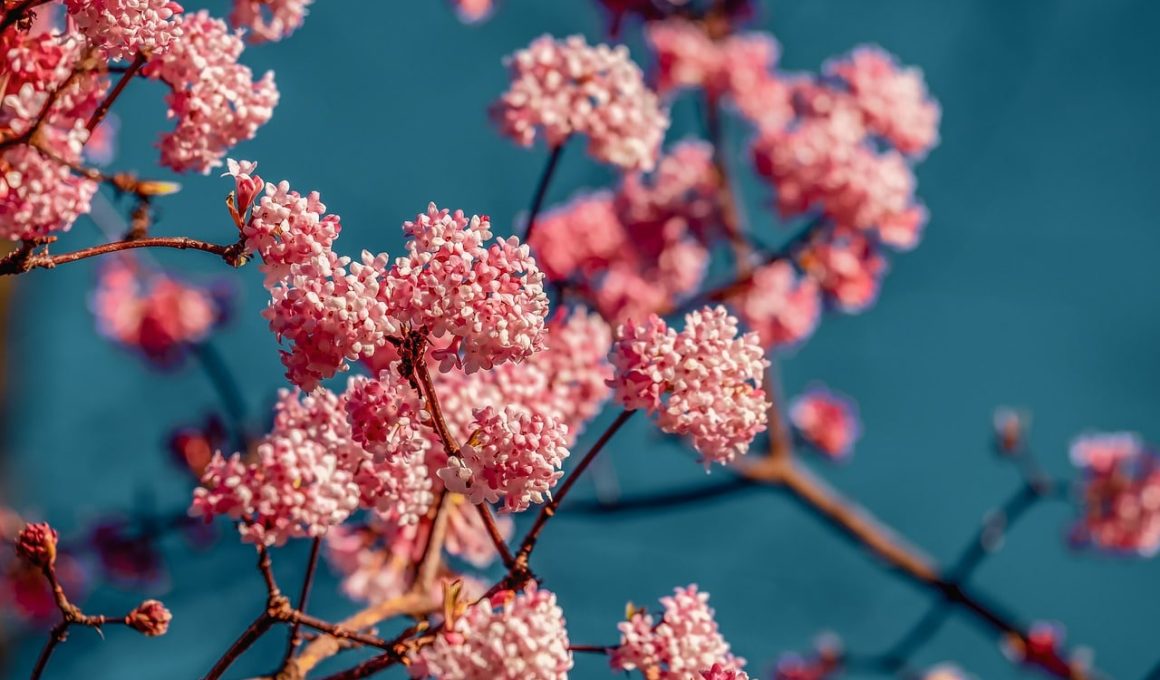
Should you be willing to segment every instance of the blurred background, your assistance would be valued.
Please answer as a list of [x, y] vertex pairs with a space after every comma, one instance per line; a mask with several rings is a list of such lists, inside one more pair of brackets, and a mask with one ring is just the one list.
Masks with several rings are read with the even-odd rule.
[[[991, 413], [1004, 403], [1033, 411], [1032, 449], [1051, 474], [1072, 477], [1066, 444], [1085, 429], [1127, 429], [1160, 439], [1160, 318], [1149, 301], [1160, 284], [1158, 212], [1160, 61], [1154, 45], [1160, 5], [1142, 0], [1083, 3], [772, 0], [756, 23], [781, 40], [783, 70], [811, 70], [860, 43], [877, 43], [925, 71], [930, 90], [943, 106], [942, 142], [917, 169], [919, 192], [932, 217], [919, 249], [893, 258], [879, 303], [863, 315], [827, 317], [813, 339], [781, 365], [786, 395], [818, 379], [858, 400], [866, 433], [851, 458], [840, 466], [809, 460], [822, 475], [943, 563], [959, 555], [986, 514], [1019, 486], [1017, 474], [991, 453]], [[603, 36], [604, 16], [589, 0], [507, 0], [486, 24], [463, 26], [442, 1], [344, 3], [320, 0], [300, 32], [283, 42], [248, 49], [243, 60], [258, 72], [275, 68], [282, 98], [274, 120], [232, 155], [259, 161], [262, 177], [320, 191], [328, 208], [343, 217], [342, 252], [400, 250], [400, 225], [432, 201], [491, 216], [501, 235], [525, 212], [545, 155], [543, 149], [521, 150], [494, 132], [484, 110], [508, 82], [501, 58], [541, 34]], [[620, 515], [560, 515], [537, 552], [537, 571], [560, 597], [575, 644], [612, 644], [627, 600], [645, 605], [689, 582], [709, 591], [725, 637], [762, 677], [784, 650], [807, 650], [820, 632], [834, 631], [851, 651], [874, 653], [888, 646], [925, 612], [930, 597], [890, 573], [776, 491], [754, 489], [695, 506]], [[191, 362], [162, 374], [97, 334], [90, 306], [97, 260], [9, 280], [0, 499], [29, 517], [49, 520], [69, 536], [112, 514], [169, 516], [188, 505], [191, 485], [165, 450], [174, 427], [197, 423], [216, 408], [215, 392]], [[1062, 621], [1070, 642], [1094, 650], [1096, 664], [1112, 678], [1140, 679], [1156, 660], [1160, 563], [1070, 550], [1064, 537], [1075, 509], [1051, 502], [1033, 510], [975, 576], [973, 584], [1024, 620]], [[174, 535], [164, 541], [166, 576], [149, 588], [175, 615], [169, 636], [146, 642], [121, 631], [76, 630], [49, 667], [50, 678], [193, 678], [202, 675], [263, 605], [252, 549], [224, 529], [211, 550]], [[157, 253], [159, 261], [198, 283], [227, 283], [235, 293], [235, 317], [213, 339], [226, 365], [238, 376], [253, 426], [263, 424], [276, 390], [285, 385], [274, 339], [259, 314], [267, 299], [256, 267], [234, 272], [201, 253]], [[595, 477], [630, 494], [712, 482], [682, 450], [638, 418], [614, 442]], [[162, 201], [154, 232], [228, 242], [233, 228], [221, 202], [233, 184], [214, 175], [182, 178], [183, 192]], [[153, 143], [167, 125], [161, 87], [141, 81], [115, 105], [121, 128], [115, 167], [164, 178]], [[955, 615], [913, 659], [919, 667], [950, 660], [982, 679], [1017, 678], [992, 634]], [[753, 179], [744, 156], [745, 132], [737, 125], [730, 133], [750, 226], [766, 243], [782, 239], [766, 188]], [[612, 181], [611, 173], [578, 153], [566, 153], [549, 195], [549, 205]], [[9, 625], [2, 677], [26, 677], [43, 642], [43, 631]], [[312, 599], [311, 612], [337, 620], [355, 609], [323, 568]], [[95, 581], [84, 605], [92, 612], [128, 610], [142, 595]], [[273, 635], [239, 662], [230, 678], [270, 671], [284, 641]], [[310, 546], [303, 542], [275, 552], [276, 568], [287, 584], [297, 583]], [[671, 142], [700, 130], [693, 103], [681, 99], [675, 108]], [[609, 677], [603, 657], [580, 654], [573, 678]], [[83, 218], [64, 243], [93, 244], [100, 236]], [[634, 54], [648, 68], [636, 25], [625, 30]], [[225, 2], [187, 4], [224, 16]], [[591, 479], [576, 494], [593, 496]]]

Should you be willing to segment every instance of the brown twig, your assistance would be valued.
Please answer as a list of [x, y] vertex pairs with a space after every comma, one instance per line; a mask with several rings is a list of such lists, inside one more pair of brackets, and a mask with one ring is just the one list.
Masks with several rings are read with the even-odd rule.
[[521, 241], [525, 243], [529, 242], [535, 227], [537, 218], [542, 209], [550, 183], [557, 169], [567, 140], [565, 140], [551, 149], [548, 159], [537, 183], [530, 206], [527, 221], [527, 228]]
[[543, 529], [576, 482], [604, 447], [636, 411], [632, 410], [624, 410], [615, 419], [586, 454], [578, 465], [566, 478], [558, 491], [549, 502], [543, 505], [532, 526], [521, 543], [515, 559], [517, 569], [526, 569], [531, 554]]
[[483, 521], [487, 531], [505, 567], [510, 570], [515, 566], [515, 560], [508, 547], [500, 531], [495, 518], [489, 506], [483, 503], [477, 505], [478, 512]]
[[73, 626], [82, 626], [98, 629], [107, 624], [128, 624], [129, 620], [128, 616], [116, 618], [99, 615], [87, 615], [69, 600], [55, 573], [55, 566], [51, 562], [40, 569], [53, 594], [54, 601], [61, 615], [61, 619], [51, 630], [47, 641], [39, 656], [30, 676], [30, 680], [38, 680], [42, 675], [51, 657], [59, 644], [67, 639], [69, 629]]
[[146, 63], [146, 54], [138, 53], [128, 67], [122, 74], [112, 89], [100, 103], [86, 123], [86, 128], [90, 133], [96, 129], [107, 115], [113, 104], [123, 92], [131, 79], [137, 75]]
[[[320, 555], [322, 537], [316, 537], [312, 542], [306, 570], [296, 607], [297, 611], [304, 617]], [[299, 634], [302, 621], [297, 619], [293, 622], [282, 663], [283, 667], [288, 663], [300, 643]]]
[[57, 266], [110, 253], [139, 248], [169, 248], [183, 250], [189, 249], [202, 251], [216, 255], [232, 266], [237, 267], [244, 264], [244, 244], [240, 243], [222, 245], [185, 237], [156, 237], [144, 239], [112, 242], [58, 255], [32, 252], [38, 247], [46, 244], [42, 242], [30, 241], [23, 242], [19, 249], [0, 259], [0, 276], [19, 274], [35, 269], [51, 269]]

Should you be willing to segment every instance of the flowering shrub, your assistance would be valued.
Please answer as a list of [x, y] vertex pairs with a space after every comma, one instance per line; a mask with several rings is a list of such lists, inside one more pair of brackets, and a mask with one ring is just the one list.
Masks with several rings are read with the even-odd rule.
[[[193, 354], [222, 394], [222, 411], [176, 431], [170, 442], [177, 463], [197, 480], [185, 513], [165, 524], [204, 544], [207, 525], [232, 525], [228, 538], [252, 545], [265, 588], [264, 608], [204, 676], [216, 680], [273, 627], [292, 630], [275, 677], [304, 678], [325, 660], [357, 647], [373, 652], [332, 678], [361, 678], [400, 665], [413, 677], [443, 680], [563, 680], [581, 652], [605, 655], [611, 670], [651, 680], [749, 680], [745, 661], [732, 653], [705, 592], [690, 584], [661, 599], [657, 612], [631, 606], [601, 646], [572, 641], [561, 604], [537, 572], [536, 545], [578, 480], [637, 411], [696, 452], [707, 469], [725, 470], [731, 484], [782, 489], [938, 600], [930, 628], [954, 611], [998, 635], [1012, 661], [1068, 680], [1098, 677], [1051, 624], [1025, 625], [968, 584], [972, 569], [1028, 506], [1061, 495], [1030, 457], [1026, 418], [1011, 409], [996, 414], [996, 449], [1025, 473], [1019, 492], [958, 562], [943, 569], [813, 475], [799, 454], [803, 444], [832, 459], [850, 456], [862, 432], [855, 402], [818, 386], [783, 404], [776, 366], [787, 350], [807, 343], [828, 312], [869, 310], [884, 285], [888, 252], [917, 248], [927, 221], [913, 169], [938, 143], [941, 112], [919, 72], [877, 47], [860, 47], [825, 64], [818, 75], [781, 73], [774, 36], [744, 27], [757, 3], [602, 0], [614, 32], [639, 19], [650, 54], [651, 74], [637, 65], [623, 45], [544, 35], [506, 59], [510, 82], [490, 109], [500, 133], [526, 148], [542, 138], [549, 154], [523, 229], [431, 204], [402, 225], [403, 251], [340, 253], [341, 221], [313, 190], [259, 176], [256, 163], [230, 157], [271, 119], [280, 96], [270, 72], [258, 78], [243, 61], [247, 45], [283, 40], [303, 28], [309, 11], [339, 11], [304, 0], [234, 0], [228, 21], [163, 0], [65, 0], [58, 20], [45, 0], [0, 3], [0, 234], [12, 242], [0, 274], [14, 275], [104, 255], [92, 306], [101, 334], [163, 366]], [[39, 678], [71, 628], [121, 626], [151, 638], [169, 633], [172, 614], [160, 600], [148, 599], [122, 616], [85, 613], [78, 544], [51, 526], [0, 512], [0, 603], [25, 619], [54, 621], [32, 676]], [[142, 78], [159, 81], [174, 128], [160, 139], [160, 163], [173, 171], [206, 173], [224, 164], [231, 185], [216, 242], [154, 234], [154, 208], [177, 184], [89, 167], [92, 149], [110, 134], [105, 118], [125, 90]], [[256, 432], [212, 335], [227, 316], [219, 295], [127, 250], [195, 249], [261, 272], [267, 302], [261, 316], [277, 340], [288, 386], [278, 394], [268, 427]], [[1081, 436], [1071, 448], [1081, 475], [1074, 544], [1123, 554], [1152, 555], [1160, 548], [1160, 467], [1140, 436], [1125, 433]], [[816, 680], [865, 669], [940, 680], [965, 676], [949, 664], [919, 674], [908, 665], [916, 644], [910, 635], [884, 655], [850, 655], [831, 637], [807, 654], [782, 656], [773, 677]], [[158, 535], [123, 519], [101, 521], [82, 543], [112, 581], [146, 585], [164, 574]], [[780, 221], [799, 230], [775, 250], [745, 221], [724, 121], [748, 131], [745, 155]], [[70, 251], [54, 245], [92, 206], [103, 188], [131, 201], [128, 234], [106, 243]], [[561, 157], [573, 137], [583, 138], [589, 156], [620, 174], [609, 187], [586, 190], [541, 212]], [[341, 622], [314, 617], [308, 598], [322, 558], [341, 578], [341, 591], [365, 607]], [[310, 561], [293, 601], [274, 576], [272, 550], [293, 541], [310, 542]], [[674, 98], [693, 95], [703, 101], [706, 139], [665, 140]], [[453, 1], [463, 21], [479, 22], [497, 9], [496, 2]], [[732, 268], [723, 283], [706, 285], [717, 262]], [[394, 618], [409, 623], [392, 638], [380, 637]], [[688, 499], [645, 499], [660, 506]]]

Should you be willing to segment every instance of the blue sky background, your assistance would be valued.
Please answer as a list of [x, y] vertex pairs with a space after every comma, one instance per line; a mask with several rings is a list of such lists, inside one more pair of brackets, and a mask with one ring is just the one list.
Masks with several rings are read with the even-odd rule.
[[[919, 190], [933, 217], [917, 251], [894, 259], [879, 304], [861, 316], [828, 318], [811, 341], [783, 364], [788, 394], [817, 379], [859, 400], [866, 433], [851, 461], [838, 467], [816, 466], [826, 478], [943, 562], [956, 557], [984, 515], [1017, 487], [1017, 477], [988, 452], [991, 412], [1002, 403], [1034, 410], [1033, 448], [1050, 472], [1068, 475], [1067, 442], [1084, 429], [1133, 429], [1160, 439], [1160, 316], [1154, 311], [1160, 233], [1157, 229], [1160, 83], [1155, 45], [1160, 5], [1142, 0], [1082, 3], [777, 0], [759, 22], [783, 42], [783, 68], [804, 71], [862, 42], [878, 43], [923, 69], [944, 111], [941, 146], [918, 168]], [[487, 25], [463, 27], [440, 1], [345, 3], [319, 0], [304, 29], [284, 43], [250, 49], [244, 59], [258, 71], [274, 67], [283, 99], [274, 120], [235, 155], [260, 161], [262, 177], [320, 191], [329, 208], [343, 217], [342, 251], [400, 249], [400, 225], [430, 202], [491, 215], [500, 233], [525, 209], [545, 152], [518, 149], [491, 129], [484, 108], [506, 85], [500, 58], [542, 33], [601, 35], [602, 18], [588, 0], [509, 0]], [[754, 671], [764, 671], [784, 649], [803, 649], [823, 629], [841, 634], [850, 650], [872, 652], [890, 644], [924, 611], [928, 598], [840, 539], [783, 496], [760, 490], [705, 505], [643, 515], [558, 518], [537, 551], [538, 571], [561, 598], [575, 643], [611, 644], [626, 600], [649, 604], [678, 585], [696, 582], [711, 593], [723, 631]], [[96, 266], [92, 261], [20, 277], [12, 312], [4, 485], [13, 505], [72, 529], [111, 509], [177, 509], [188, 504], [188, 484], [172, 472], [161, 445], [172, 425], [197, 419], [215, 404], [205, 377], [191, 367], [162, 378], [97, 335], [87, 306]], [[1156, 660], [1160, 564], [1070, 551], [1062, 539], [1073, 510], [1058, 503], [1035, 509], [977, 574], [974, 584], [1024, 619], [1062, 620], [1072, 641], [1093, 648], [1097, 664], [1113, 678], [1138, 679]], [[261, 589], [249, 549], [229, 539], [209, 553], [170, 541], [171, 584], [159, 591], [176, 616], [168, 637], [146, 641], [124, 631], [77, 631], [53, 659], [48, 678], [188, 678], [200, 676], [259, 609]], [[200, 253], [161, 253], [162, 262], [199, 280], [229, 279], [239, 290], [238, 315], [217, 340], [255, 412], [263, 413], [283, 380], [273, 339], [258, 314], [267, 299], [255, 267], [234, 273]], [[614, 442], [607, 457], [626, 492], [704, 481], [701, 468], [638, 419]], [[156, 232], [228, 241], [232, 228], [220, 201], [230, 184], [214, 176], [184, 178], [185, 191], [164, 202]], [[1020, 675], [1001, 655], [994, 637], [957, 616], [914, 658], [920, 665], [953, 660], [981, 678], [999, 680]], [[117, 168], [154, 168], [156, 132], [166, 128], [160, 87], [140, 82], [116, 106], [123, 127]], [[611, 176], [580, 153], [568, 153], [551, 190], [552, 204]], [[743, 185], [750, 222], [768, 241], [779, 239], [765, 189], [750, 178]], [[325, 572], [313, 600], [318, 615], [337, 618], [352, 610]], [[232, 678], [270, 670], [282, 643], [279, 637], [245, 657]], [[141, 595], [101, 587], [88, 601], [93, 612], [131, 608]], [[9, 677], [26, 677], [43, 638], [19, 638]], [[308, 546], [296, 544], [275, 556], [285, 583], [296, 583]], [[670, 141], [696, 131], [696, 120], [687, 102], [677, 106]], [[607, 678], [602, 659], [583, 657], [573, 678]], [[79, 223], [65, 244], [93, 243], [91, 226]], [[746, 133], [731, 130], [738, 152]]]

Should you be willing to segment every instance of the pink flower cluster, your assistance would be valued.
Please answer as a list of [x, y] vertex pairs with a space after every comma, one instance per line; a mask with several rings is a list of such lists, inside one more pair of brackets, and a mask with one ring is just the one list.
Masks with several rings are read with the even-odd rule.
[[885, 138], [904, 154], [924, 154], [938, 143], [938, 130], [941, 114], [938, 104], [930, 98], [921, 70], [914, 67], [900, 67], [893, 55], [878, 47], [860, 47], [843, 59], [829, 63], [825, 71], [845, 82], [869, 129]]
[[810, 243], [799, 257], [800, 265], [810, 277], [816, 280], [826, 300], [836, 309], [851, 313], [863, 311], [872, 305], [877, 298], [888, 264], [876, 242], [870, 237], [856, 230], [838, 227], [823, 231], [821, 235]]
[[139, 54], [163, 54], [182, 34], [182, 27], [178, 18], [183, 10], [180, 4], [171, 0], [64, 0], [67, 10], [77, 29], [104, 58], [112, 60], [128, 60]]
[[788, 260], [778, 260], [757, 268], [752, 274], [749, 284], [744, 286], [731, 301], [741, 320], [750, 328], [757, 332], [763, 345], [770, 348], [793, 347], [805, 341], [815, 330], [820, 319], [822, 304], [819, 283], [811, 276], [800, 276]]
[[251, 70], [237, 61], [245, 48], [239, 35], [230, 31], [225, 23], [202, 12], [179, 15], [180, 35], [166, 51], [152, 56], [143, 72], [164, 82], [172, 89], [166, 98], [169, 108], [169, 117], [177, 119], [175, 130], [163, 136], [160, 144], [163, 164], [179, 172], [192, 170], [205, 173], [220, 165], [226, 153], [237, 144], [254, 137], [258, 129], [270, 119], [279, 97], [272, 71], [256, 82]]
[[346, 421], [340, 400], [332, 394], [320, 393], [300, 401], [296, 393], [284, 391], [279, 401], [274, 430], [259, 443], [252, 458], [238, 454], [226, 458], [219, 453], [211, 460], [193, 497], [190, 514], [208, 519], [223, 515], [240, 521], [239, 530], [244, 540], [265, 545], [281, 545], [291, 538], [323, 536], [329, 528], [342, 524], [360, 504], [360, 489], [355, 480], [355, 467], [362, 458], [361, 451], [345, 434]]
[[290, 35], [303, 25], [308, 9], [314, 0], [234, 0], [229, 22], [235, 26], [247, 29], [249, 42], [258, 43], [280, 40]]
[[1132, 433], [1087, 434], [1078, 438], [1071, 444], [1071, 460], [1084, 474], [1080, 495], [1081, 514], [1072, 531], [1073, 539], [1082, 544], [1089, 544], [1104, 550], [1152, 556], [1160, 550], [1160, 466], [1155, 455], [1148, 451], [1140, 438]]
[[[695, 585], [675, 589], [674, 595], [661, 598], [663, 613], [658, 621], [648, 611], [634, 611], [628, 620], [618, 625], [621, 635], [620, 645], [612, 652], [610, 663], [613, 670], [624, 671], [639, 670], [648, 678], [656, 680], [746, 679], [746, 674], [736, 675], [745, 664], [745, 660], [732, 655], [728, 644], [719, 632], [713, 609], [708, 606], [708, 593], [699, 592]], [[714, 675], [703, 674], [710, 670]]]
[[93, 72], [69, 78], [81, 61], [81, 41], [54, 32], [30, 35], [7, 31], [0, 39], [0, 70], [5, 76], [0, 85], [0, 138], [10, 138], [28, 133], [38, 124], [35, 144], [13, 144], [0, 151], [0, 237], [16, 240], [42, 238], [59, 231], [67, 231], [78, 217], [89, 212], [91, 199], [97, 189], [96, 183], [73, 172], [69, 166], [80, 163], [83, 144], [88, 139], [85, 123], [96, 107], [108, 85], [107, 78]]
[[171, 365], [183, 358], [190, 347], [205, 339], [220, 317], [220, 311], [212, 296], [205, 290], [187, 285], [160, 272], [144, 272], [130, 256], [111, 258], [102, 265], [92, 305], [100, 332], [118, 343], [142, 352], [146, 358], [161, 365]]
[[669, 120], [656, 95], [646, 86], [640, 68], [630, 60], [626, 47], [589, 46], [581, 35], [559, 40], [546, 35], [536, 39], [528, 47], [513, 54], [507, 61], [512, 83], [493, 108], [492, 113], [502, 132], [524, 146], [531, 146], [538, 133], [543, 135], [549, 147], [558, 147], [573, 135], [587, 135], [589, 153], [598, 160], [629, 170], [650, 169], [654, 166]]
[[642, 325], [631, 321], [620, 326], [611, 354], [615, 373], [612, 383], [618, 400], [628, 409], [644, 409], [657, 415], [657, 424], [665, 432], [690, 437], [693, 445], [706, 462], [726, 463], [745, 452], [755, 436], [765, 429], [769, 404], [760, 386], [764, 370], [768, 365], [756, 334], [751, 333], [738, 337], [737, 321], [722, 306], [693, 312], [685, 316], [686, 329], [678, 333], [653, 314]]
[[710, 255], [706, 246], [711, 231], [720, 223], [716, 194], [718, 185], [710, 146], [701, 142], [682, 142], [660, 159], [656, 171], [647, 177], [635, 173], [626, 175], [615, 193], [601, 192], [583, 195], [539, 218], [530, 242], [550, 280], [571, 285], [588, 298], [605, 317], [618, 323], [671, 309], [680, 298], [694, 292], [700, 284]]
[[483, 21], [488, 18], [495, 9], [495, 0], [451, 0], [451, 3], [461, 20], [466, 23], [477, 23]]
[[861, 434], [861, 425], [859, 421], [856, 404], [849, 398], [831, 391], [826, 387], [819, 385], [809, 389], [794, 399], [789, 407], [789, 418], [799, 436], [815, 449], [833, 459], [844, 458], [852, 452], [854, 444]]
[[498, 239], [487, 248], [484, 243], [493, 236], [488, 217], [466, 217], [462, 211], [439, 210], [432, 202], [425, 213], [403, 224], [408, 255], [398, 258], [388, 274], [391, 313], [400, 321], [435, 338], [450, 337], [450, 345], [440, 350], [445, 369], [454, 364], [469, 373], [505, 362], [521, 360], [543, 348], [543, 330], [549, 302], [543, 288], [543, 276], [526, 245], [520, 245], [517, 238]]
[[437, 473], [449, 490], [466, 495], [472, 503], [497, 503], [502, 500], [504, 509], [516, 512], [527, 509], [531, 503], [543, 503], [562, 474], [562, 464], [570, 453], [567, 447], [567, 427], [558, 422], [511, 406], [498, 410], [490, 405], [475, 411], [473, 434], [462, 446], [457, 455], [450, 456], [446, 465]]
[[502, 591], [492, 598], [470, 606], [440, 631], [433, 643], [422, 648], [413, 656], [409, 670], [412, 678], [432, 678], [436, 680], [566, 680], [573, 663], [564, 617], [554, 594], [533, 584], [521, 593]]

